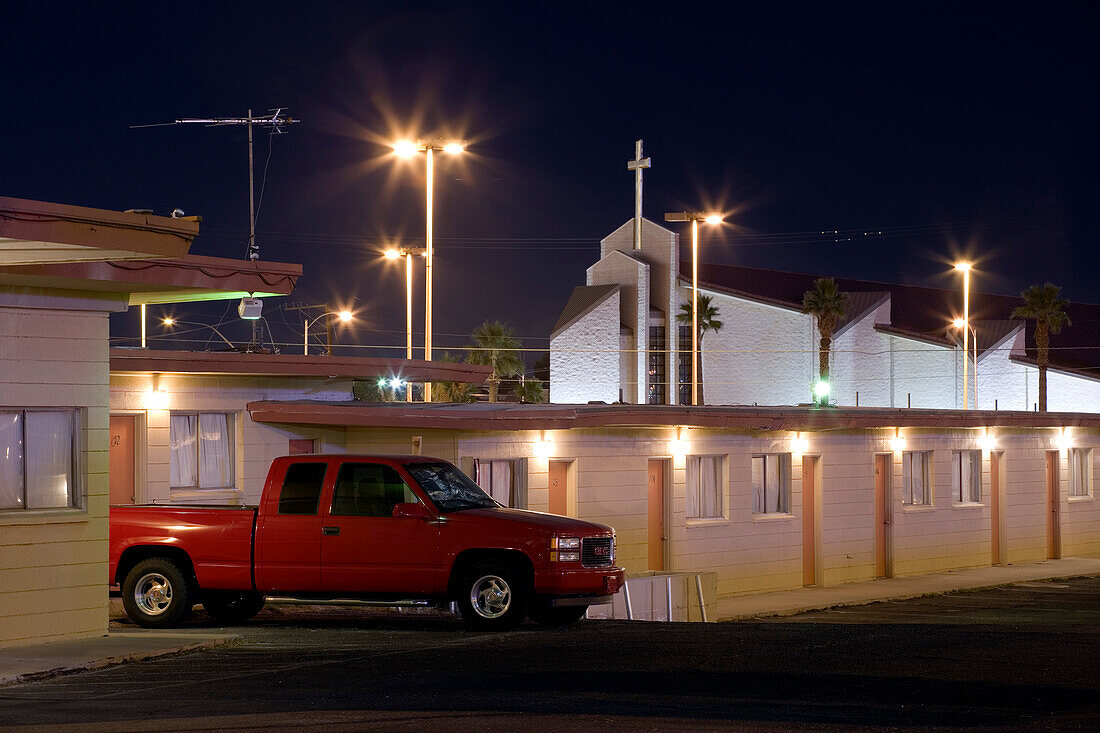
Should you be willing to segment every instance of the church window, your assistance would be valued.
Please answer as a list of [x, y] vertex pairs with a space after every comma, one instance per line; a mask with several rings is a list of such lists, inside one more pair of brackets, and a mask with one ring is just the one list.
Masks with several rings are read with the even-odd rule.
[[666, 404], [666, 385], [667, 379], [666, 360], [666, 326], [650, 326], [649, 333], [648, 372], [647, 376], [648, 386], [648, 394], [647, 403], [652, 404]]
[[679, 353], [678, 366], [678, 404], [685, 405], [691, 405], [691, 349], [692, 345], [691, 332], [691, 327], [680, 325], [678, 329], [678, 349]]

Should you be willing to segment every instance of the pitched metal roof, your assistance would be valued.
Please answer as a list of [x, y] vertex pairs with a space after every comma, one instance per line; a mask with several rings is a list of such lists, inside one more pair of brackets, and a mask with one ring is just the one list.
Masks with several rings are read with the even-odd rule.
[[[890, 323], [875, 326], [877, 330], [944, 346], [952, 346], [957, 340], [950, 325], [952, 319], [961, 315], [962, 299], [960, 291], [839, 277], [834, 277], [838, 289], [849, 294], [850, 302], [863, 303], [869, 293], [890, 293]], [[699, 263], [699, 285], [711, 290], [781, 307], [800, 310], [803, 296], [817, 278], [828, 275], [797, 273], [740, 266]], [[1066, 309], [1072, 324], [1050, 338], [1050, 368], [1100, 378], [1100, 304], [1072, 303]], [[979, 335], [979, 349], [982, 354], [1005, 336], [1010, 323], [1020, 324], [1020, 320], [1011, 318], [1011, 313], [1024, 302], [1020, 297], [970, 291], [970, 320]], [[1035, 360], [1034, 323], [1028, 323], [1025, 331], [1027, 357], [1023, 361]], [[680, 262], [682, 279], [690, 278], [690, 262]]]
[[579, 286], [574, 289], [552, 332], [550, 337], [554, 338], [558, 333], [572, 325], [620, 289], [621, 285], [613, 284], [591, 286]]

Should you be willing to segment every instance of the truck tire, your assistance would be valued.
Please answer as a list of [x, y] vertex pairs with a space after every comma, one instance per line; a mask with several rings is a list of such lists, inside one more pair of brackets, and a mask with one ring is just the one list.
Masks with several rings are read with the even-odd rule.
[[463, 575], [459, 585], [458, 606], [467, 626], [473, 629], [495, 631], [513, 629], [521, 623], [526, 615], [527, 585], [520, 572], [514, 566], [501, 562], [487, 562], [474, 567]]
[[588, 605], [555, 607], [545, 603], [540, 603], [535, 605], [530, 609], [529, 616], [536, 623], [543, 626], [559, 627], [571, 625], [584, 617]]
[[229, 625], [237, 625], [245, 622], [252, 618], [264, 607], [265, 601], [263, 595], [253, 592], [221, 591], [209, 591], [203, 595], [202, 604], [207, 614], [220, 624]]
[[168, 558], [152, 557], [138, 563], [127, 575], [122, 586], [122, 601], [127, 616], [141, 627], [160, 628], [177, 626], [184, 622], [190, 614], [193, 606], [193, 593], [192, 584], [177, 564]]

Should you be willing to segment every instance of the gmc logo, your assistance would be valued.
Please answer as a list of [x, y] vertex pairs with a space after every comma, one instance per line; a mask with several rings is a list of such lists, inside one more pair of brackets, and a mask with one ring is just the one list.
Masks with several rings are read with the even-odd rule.
[[609, 547], [603, 546], [597, 546], [592, 549], [595, 556], [608, 556], [610, 551]]

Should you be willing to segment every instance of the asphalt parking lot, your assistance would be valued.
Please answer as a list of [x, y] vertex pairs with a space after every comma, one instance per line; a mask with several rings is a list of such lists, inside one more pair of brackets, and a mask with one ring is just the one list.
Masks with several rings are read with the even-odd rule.
[[[530, 626], [505, 634], [469, 633], [450, 615], [285, 607], [266, 610], [245, 628], [242, 644], [18, 685], [0, 690], [0, 724], [32, 730], [98, 730], [295, 728], [337, 730], [483, 730], [488, 726], [522, 730], [555, 730], [578, 725], [616, 730], [943, 730], [1097, 730], [1100, 717], [1100, 578], [1024, 583], [993, 589], [727, 624], [664, 624], [586, 621], [559, 631]], [[199, 613], [195, 625], [208, 623]]]

